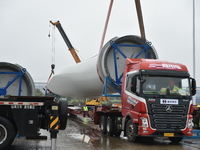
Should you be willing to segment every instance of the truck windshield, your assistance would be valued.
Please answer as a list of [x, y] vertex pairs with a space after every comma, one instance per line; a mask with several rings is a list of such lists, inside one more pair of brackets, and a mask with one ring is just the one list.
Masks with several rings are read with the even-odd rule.
[[175, 95], [190, 96], [190, 87], [189, 80], [188, 78], [172, 77], [166, 77], [150, 76], [147, 75], [143, 76], [143, 84], [142, 86], [144, 95], [145, 94], [169, 95]]

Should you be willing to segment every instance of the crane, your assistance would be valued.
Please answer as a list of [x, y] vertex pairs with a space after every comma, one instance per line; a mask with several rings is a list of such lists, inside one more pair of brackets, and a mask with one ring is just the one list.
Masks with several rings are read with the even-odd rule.
[[71, 53], [76, 63], [82, 62], [81, 61], [76, 52], [74, 48], [68, 38], [66, 34], [65, 33], [65, 32], [62, 27], [60, 22], [59, 21], [55, 22], [50, 21], [51, 24], [56, 26], [58, 29], [65, 42], [69, 49], [69, 50]]

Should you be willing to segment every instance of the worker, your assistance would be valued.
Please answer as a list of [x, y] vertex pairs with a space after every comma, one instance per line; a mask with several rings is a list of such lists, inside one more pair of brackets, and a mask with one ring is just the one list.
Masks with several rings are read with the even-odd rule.
[[175, 85], [174, 80], [170, 80], [169, 84], [170, 85], [166, 87], [169, 89], [171, 90], [169, 91], [179, 91], [180, 88], [179, 87]]
[[88, 107], [85, 105], [84, 104], [83, 109], [84, 111], [88, 111]]
[[84, 118], [86, 115], [89, 117], [88, 108], [85, 104], [83, 107], [84, 114], [83, 115]]

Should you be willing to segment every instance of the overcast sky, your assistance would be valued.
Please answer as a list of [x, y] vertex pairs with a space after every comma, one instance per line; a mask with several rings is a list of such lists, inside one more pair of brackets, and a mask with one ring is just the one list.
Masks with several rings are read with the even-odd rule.
[[[51, 71], [52, 57], [52, 27], [49, 22], [50, 20], [55, 21], [59, 20], [63, 27], [73, 46], [78, 50], [78, 54], [81, 60], [85, 60], [97, 54], [99, 49], [104, 26], [110, 1], [108, 0], [0, 0], [0, 17], [1, 21], [0, 28], [0, 61], [5, 62], [16, 63], [27, 69], [35, 81], [42, 81], [46, 82]], [[141, 0], [142, 11], [147, 39], [152, 42], [158, 53], [159, 59], [185, 64], [188, 68], [192, 77], [193, 76], [193, 0]], [[110, 20], [104, 44], [114, 36], [134, 35], [140, 35], [134, 0], [115, 0], [113, 6]], [[75, 63], [57, 28], [55, 31], [55, 73], [67, 66]], [[196, 75], [197, 85], [200, 86], [200, 27], [200, 1], [196, 0], [195, 4], [196, 40]], [[50, 38], [47, 36], [50, 32]]]

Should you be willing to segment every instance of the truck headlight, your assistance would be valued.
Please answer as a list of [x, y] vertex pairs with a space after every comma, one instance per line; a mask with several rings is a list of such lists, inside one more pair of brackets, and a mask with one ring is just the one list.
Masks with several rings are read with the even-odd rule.
[[140, 118], [142, 122], [141, 126], [144, 127], [148, 127], [148, 122], [147, 118], [144, 117], [140, 117]]
[[188, 121], [188, 128], [193, 128], [194, 124], [193, 123], [193, 118], [190, 118]]

